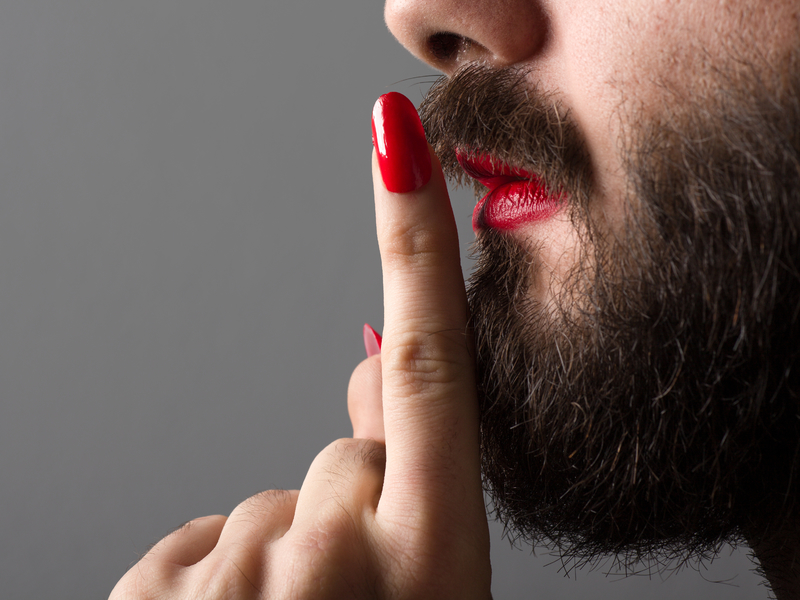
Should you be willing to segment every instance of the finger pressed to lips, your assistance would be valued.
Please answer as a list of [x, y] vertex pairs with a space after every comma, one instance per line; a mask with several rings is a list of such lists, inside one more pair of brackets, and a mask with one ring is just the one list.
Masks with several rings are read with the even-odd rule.
[[378, 236], [383, 270], [385, 325], [381, 354], [383, 409], [388, 461], [384, 494], [388, 502], [408, 500], [409, 495], [419, 501], [440, 502], [455, 481], [470, 488], [480, 485], [477, 405], [472, 361], [467, 334], [468, 310], [461, 266], [457, 231], [443, 175], [437, 159], [431, 150], [432, 174], [428, 183], [416, 190], [404, 194], [389, 192], [383, 184], [377, 159], [373, 154], [373, 168]]
[[[376, 524], [384, 531], [390, 531], [416, 548], [417, 556], [451, 557], [453, 564], [481, 566], [474, 574], [488, 585], [490, 580], [488, 527], [481, 486], [478, 404], [468, 325], [468, 307], [461, 266], [457, 230], [441, 166], [431, 147], [426, 145], [430, 159], [430, 179], [410, 191], [390, 192], [382, 179], [381, 164], [373, 152], [373, 177], [378, 237], [383, 271], [384, 297], [384, 333], [381, 351], [382, 404], [386, 445], [386, 475], [376, 514]], [[459, 582], [448, 581], [445, 586], [451, 595]], [[410, 126], [398, 135], [412, 135], [418, 128]], [[394, 166], [404, 158], [402, 154], [389, 157]], [[390, 139], [382, 151], [388, 155], [393, 148]], [[409, 158], [418, 164], [422, 159], [419, 151]], [[411, 120], [404, 108], [403, 122]]]

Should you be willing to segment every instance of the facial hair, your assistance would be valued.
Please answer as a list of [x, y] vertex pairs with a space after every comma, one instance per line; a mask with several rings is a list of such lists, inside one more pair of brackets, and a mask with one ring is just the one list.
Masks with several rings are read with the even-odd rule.
[[500, 160], [533, 172], [569, 198], [568, 212], [582, 242], [578, 260], [551, 306], [545, 307], [529, 294], [542, 270], [535, 255], [498, 230], [480, 231], [477, 266], [468, 287], [475, 341], [481, 407], [483, 472], [496, 514], [514, 534], [536, 544], [551, 545], [578, 562], [610, 554], [626, 565], [648, 558], [689, 560], [748, 535], [761, 536], [797, 511], [800, 478], [800, 79], [763, 82], [755, 76], [722, 78], [717, 94], [686, 102], [672, 113], [628, 122], [624, 158], [628, 178], [625, 226], [612, 232], [592, 217], [589, 163], [576, 127], [559, 104], [526, 88], [524, 73], [472, 66], [435, 86], [420, 110], [429, 138], [450, 174], [462, 178], [453, 150], [486, 152]]

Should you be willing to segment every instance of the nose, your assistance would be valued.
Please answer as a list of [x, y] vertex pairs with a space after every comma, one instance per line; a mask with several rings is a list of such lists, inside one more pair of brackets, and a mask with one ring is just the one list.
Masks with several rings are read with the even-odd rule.
[[449, 75], [463, 63], [478, 61], [501, 67], [523, 63], [541, 51], [547, 36], [546, 17], [539, 0], [387, 0], [385, 7], [385, 19], [393, 35], [413, 54], [425, 62]]

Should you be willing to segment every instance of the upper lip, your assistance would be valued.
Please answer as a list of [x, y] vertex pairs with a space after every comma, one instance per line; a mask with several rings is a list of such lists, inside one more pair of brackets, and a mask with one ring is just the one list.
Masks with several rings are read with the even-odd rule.
[[460, 151], [456, 151], [456, 158], [466, 174], [475, 179], [491, 191], [503, 185], [517, 181], [528, 181], [539, 184], [539, 180], [537, 176], [521, 168], [510, 166], [486, 154], [470, 154]]

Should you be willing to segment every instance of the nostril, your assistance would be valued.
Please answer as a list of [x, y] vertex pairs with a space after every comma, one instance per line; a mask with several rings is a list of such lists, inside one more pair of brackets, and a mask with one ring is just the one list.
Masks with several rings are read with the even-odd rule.
[[452, 62], [456, 59], [458, 55], [469, 43], [468, 39], [459, 35], [447, 32], [439, 32], [428, 37], [427, 44], [427, 48], [429, 53], [436, 61], [441, 63]]

